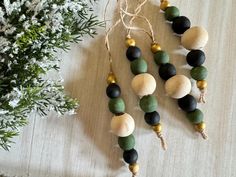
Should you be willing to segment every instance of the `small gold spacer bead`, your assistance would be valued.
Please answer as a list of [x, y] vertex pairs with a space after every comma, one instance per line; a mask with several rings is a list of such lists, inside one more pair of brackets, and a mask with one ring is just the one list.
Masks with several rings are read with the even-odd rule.
[[127, 37], [125, 42], [127, 47], [134, 46], [136, 45], [136, 43], [134, 39]]
[[161, 133], [162, 129], [162, 125], [160, 123], [152, 127], [155, 132], [157, 133]]
[[207, 86], [207, 81], [205, 80], [199, 80], [201, 81], [197, 81], [197, 86], [200, 90], [204, 90]]
[[195, 125], [195, 129], [200, 132], [204, 131], [206, 127], [206, 124], [204, 122], [200, 122], [202, 123], [199, 123]]
[[155, 52], [161, 51], [161, 46], [159, 44], [155, 43], [154, 42], [151, 46], [151, 49], [152, 53], [157, 53]]
[[107, 80], [107, 84], [116, 83], [117, 82], [116, 77], [113, 72], [110, 72], [108, 75]]
[[169, 1], [165, 0], [161, 2], [160, 7], [161, 10], [165, 11], [170, 5]]
[[136, 163], [132, 164], [129, 165], [129, 170], [135, 175], [138, 173], [139, 169], [139, 165]]

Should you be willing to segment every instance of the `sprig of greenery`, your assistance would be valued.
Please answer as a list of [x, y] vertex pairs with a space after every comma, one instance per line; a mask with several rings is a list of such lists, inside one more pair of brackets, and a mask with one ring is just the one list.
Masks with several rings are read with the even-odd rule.
[[80, 42], [85, 34], [93, 37], [96, 33], [96, 28], [103, 25], [93, 13], [91, 0], [87, 2], [83, 0], [49, 0], [45, 1], [23, 0], [5, 0], [0, 2], [0, 147], [8, 151], [13, 137], [19, 135], [19, 128], [27, 124], [27, 119], [31, 113], [35, 111], [42, 116], [46, 116], [50, 111], [54, 111], [61, 115], [68, 113], [74, 113], [78, 105], [78, 100], [70, 98], [64, 91], [61, 81], [49, 79], [50, 77], [47, 73], [52, 70], [57, 71], [59, 70], [60, 59], [56, 57], [56, 53], [59, 48], [65, 51], [69, 50], [69, 43], [74, 42]]

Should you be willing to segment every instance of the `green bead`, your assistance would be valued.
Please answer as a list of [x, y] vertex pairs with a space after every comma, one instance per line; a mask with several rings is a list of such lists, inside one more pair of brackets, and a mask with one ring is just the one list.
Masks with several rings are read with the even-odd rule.
[[190, 73], [192, 78], [199, 81], [199, 80], [203, 80], [207, 77], [208, 73], [207, 69], [203, 66], [198, 66], [200, 67], [196, 67], [192, 68], [191, 72]]
[[189, 120], [191, 122], [195, 124], [201, 123], [203, 120], [203, 116], [204, 118], [202, 111], [198, 109], [193, 110], [195, 111], [189, 112], [187, 113], [187, 117]]
[[135, 139], [133, 135], [132, 134], [126, 137], [119, 137], [118, 139], [118, 143], [121, 149], [123, 149], [125, 151], [133, 149], [135, 145]]
[[165, 64], [169, 62], [169, 54], [168, 56], [167, 52], [163, 51], [157, 51], [154, 55], [154, 59], [156, 64], [158, 65]]
[[147, 95], [147, 96], [142, 97], [139, 104], [140, 104], [141, 109], [145, 112], [148, 113], [156, 111], [158, 103], [157, 104], [157, 100], [155, 96], [151, 95]]
[[132, 73], [135, 75], [143, 73], [146, 73], [148, 68], [147, 63], [144, 59], [140, 58], [138, 59], [137, 59], [131, 62], [131, 65], [130, 65]]
[[108, 107], [109, 105], [109, 110], [113, 113], [115, 114], [120, 113], [126, 112], [125, 111], [125, 104], [122, 98], [112, 98], [114, 99], [110, 99], [109, 103]]
[[165, 12], [165, 16], [166, 20], [170, 21], [174, 21], [172, 20], [180, 15], [179, 9], [177, 7], [173, 6], [169, 7], [168, 7]]

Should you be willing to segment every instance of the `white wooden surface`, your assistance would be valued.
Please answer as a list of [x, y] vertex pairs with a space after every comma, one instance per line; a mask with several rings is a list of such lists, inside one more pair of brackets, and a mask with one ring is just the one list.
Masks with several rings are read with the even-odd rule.
[[[195, 134], [192, 127], [185, 117], [184, 113], [178, 109], [175, 101], [164, 96], [163, 83], [159, 77], [149, 49], [150, 41], [146, 36], [140, 33], [135, 33], [135, 38], [149, 64], [149, 71], [156, 77], [158, 84], [157, 94], [159, 99], [159, 109], [164, 127], [164, 134], [169, 146], [168, 151], [163, 152], [155, 135], [144, 122], [142, 112], [137, 108], [138, 102], [130, 87], [132, 75], [129, 69], [129, 63], [125, 57], [124, 37], [125, 33], [121, 25], [114, 32], [111, 38], [111, 44], [115, 68], [127, 107], [127, 111], [135, 118], [137, 126], [135, 131], [136, 141], [136, 148], [139, 152], [140, 177], [236, 177], [236, 117], [236, 57], [236, 0], [174, 0], [170, 2], [180, 8], [182, 14], [190, 18], [193, 25], [202, 25], [209, 31], [210, 39], [205, 51], [207, 56], [206, 65], [209, 70], [208, 82], [209, 86], [207, 99], [207, 104], [198, 106], [204, 111], [209, 140], [205, 141]], [[59, 54], [63, 59], [62, 69], [66, 90], [74, 97], [79, 99], [81, 105], [77, 116], [60, 118], [53, 114], [47, 119], [41, 119], [32, 115], [30, 119], [30, 124], [22, 130], [21, 134], [17, 139], [10, 152], [0, 151], [0, 172], [10, 175], [37, 177], [129, 177], [130, 174], [121, 159], [122, 153], [117, 146], [117, 138], [108, 132], [111, 116], [107, 107], [108, 100], [105, 94], [106, 85], [105, 80], [108, 70], [108, 65], [105, 48], [103, 44], [104, 38], [104, 31], [100, 30], [98, 36], [92, 40], [87, 39], [79, 45], [72, 45], [71, 51], [67, 54], [63, 53]], [[158, 1], [153, 0], [146, 5], [143, 12], [152, 21], [158, 40], [164, 49], [170, 53], [172, 62], [177, 66], [178, 72], [188, 74], [188, 67], [184, 66], [186, 62], [179, 49], [179, 38], [172, 35], [171, 28], [164, 21], [163, 14], [159, 14]], [[106, 1], [100, 1], [95, 12], [101, 17]], [[110, 9], [110, 17], [115, 20], [117, 16], [114, 10], [117, 1], [113, 1]]]

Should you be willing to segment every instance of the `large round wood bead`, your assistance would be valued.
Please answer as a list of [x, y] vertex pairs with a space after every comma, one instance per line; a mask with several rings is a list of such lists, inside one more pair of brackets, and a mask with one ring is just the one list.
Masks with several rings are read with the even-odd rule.
[[132, 133], [131, 135], [130, 135], [126, 137], [119, 137], [118, 139], [118, 143], [121, 149], [125, 150], [125, 151], [133, 149], [135, 145], [135, 139]]
[[134, 120], [129, 114], [125, 113], [124, 114], [117, 116], [113, 116], [112, 120], [111, 121], [111, 131], [116, 135], [120, 137], [125, 137], [131, 135], [133, 132], [135, 127], [135, 123]]
[[190, 79], [183, 75], [175, 75], [166, 81], [165, 86], [165, 90], [168, 96], [169, 96], [176, 99], [182, 98], [188, 94], [190, 93], [191, 89], [191, 84]]
[[148, 96], [145, 96], [140, 99], [140, 103], [138, 104], [140, 104], [140, 108], [146, 113], [150, 113], [156, 111], [158, 103], [157, 104], [157, 100], [155, 96], [151, 95], [146, 95]]
[[195, 111], [189, 112], [187, 113], [187, 117], [189, 120], [191, 122], [195, 124], [201, 123], [203, 120], [204, 115], [203, 114], [201, 110], [197, 109], [193, 110]]
[[137, 75], [133, 78], [133, 79], [131, 84], [132, 88], [136, 94], [137, 95], [141, 97], [143, 97], [143, 96], [152, 94], [155, 91], [156, 87], [156, 81], [154, 77], [151, 74], [145, 73]]
[[109, 109], [111, 112], [115, 114], [122, 113], [125, 111], [125, 104], [122, 98], [112, 98], [114, 99], [110, 99], [109, 104], [108, 102]]
[[206, 28], [200, 27], [193, 27], [184, 32], [183, 36], [181, 38], [181, 43], [185, 48], [189, 50], [200, 49], [204, 47], [207, 44], [208, 40], [208, 32], [204, 29]]

